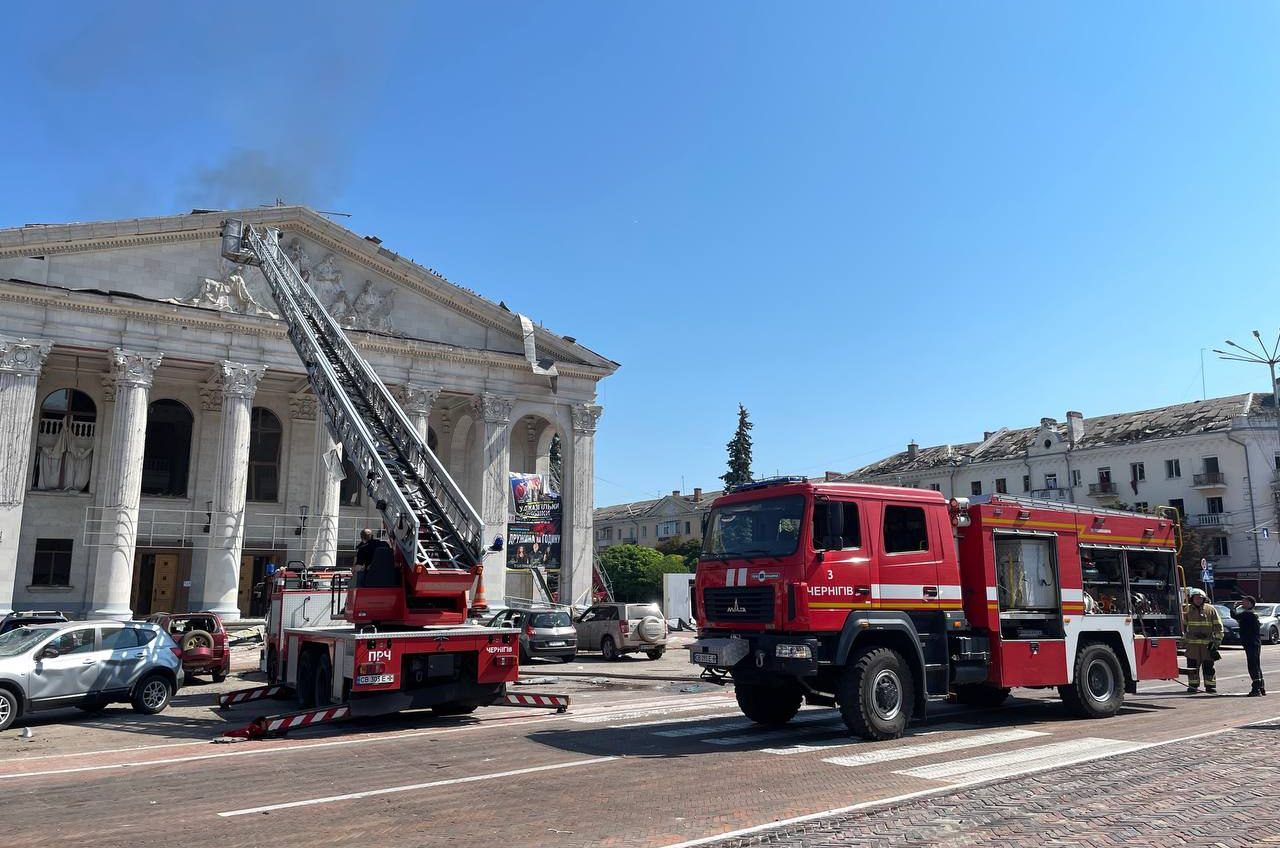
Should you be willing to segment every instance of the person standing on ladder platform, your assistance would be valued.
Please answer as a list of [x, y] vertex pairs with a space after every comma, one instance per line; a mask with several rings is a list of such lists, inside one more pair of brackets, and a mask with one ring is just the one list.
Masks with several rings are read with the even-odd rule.
[[1190, 600], [1184, 611], [1186, 626], [1186, 655], [1189, 665], [1187, 694], [1199, 692], [1202, 666], [1206, 694], [1216, 694], [1216, 677], [1214, 664], [1219, 657], [1218, 650], [1224, 636], [1224, 628], [1217, 609], [1209, 603], [1205, 592], [1191, 587], [1188, 591]]

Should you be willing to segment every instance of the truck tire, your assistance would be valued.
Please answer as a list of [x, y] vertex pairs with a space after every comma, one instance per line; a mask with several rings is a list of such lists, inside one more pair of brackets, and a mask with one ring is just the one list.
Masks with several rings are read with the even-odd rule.
[[315, 691], [314, 687], [315, 667], [312, 649], [304, 648], [300, 653], [296, 670], [295, 698], [299, 709], [308, 709], [315, 706]]
[[332, 694], [333, 670], [332, 662], [326, 650], [319, 650], [315, 659], [314, 690], [314, 705], [318, 707], [332, 706], [335, 702]]
[[856, 653], [844, 670], [839, 683], [837, 698], [842, 718], [851, 732], [871, 741], [882, 741], [901, 737], [912, 716], [914, 704], [914, 682], [910, 667], [904, 657], [898, 651], [885, 647], [866, 647]]
[[735, 683], [735, 692], [737, 703], [745, 716], [754, 722], [769, 727], [781, 727], [788, 723], [801, 707], [802, 694], [799, 688], [780, 685]]
[[1011, 689], [982, 684], [958, 685], [955, 690], [957, 702], [964, 705], [989, 708], [997, 707], [1004, 703], [1010, 694]]
[[1105, 718], [1115, 715], [1123, 704], [1124, 692], [1124, 675], [1118, 659], [1112, 649], [1105, 644], [1091, 643], [1080, 648], [1077, 654], [1074, 673], [1074, 683], [1059, 687], [1059, 694], [1072, 712], [1083, 718]]

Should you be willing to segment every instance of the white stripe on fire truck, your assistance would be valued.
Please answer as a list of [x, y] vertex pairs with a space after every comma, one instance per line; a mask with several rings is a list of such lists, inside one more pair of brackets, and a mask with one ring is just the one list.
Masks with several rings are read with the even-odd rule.
[[993, 602], [998, 602], [999, 599], [998, 594], [998, 587], [988, 586], [986, 589], [986, 600]]
[[[879, 600], [899, 600], [918, 601], [925, 598], [924, 594], [925, 584], [872, 584], [873, 597]], [[939, 585], [931, 587], [938, 589], [938, 595], [930, 596], [928, 600], [962, 600], [961, 587], [957, 585]]]
[[726, 571], [726, 587], [741, 587], [746, 585], [748, 568], [744, 567], [731, 568]]
[[1061, 590], [1062, 601], [1067, 602], [1083, 602], [1083, 589], [1061, 589]]

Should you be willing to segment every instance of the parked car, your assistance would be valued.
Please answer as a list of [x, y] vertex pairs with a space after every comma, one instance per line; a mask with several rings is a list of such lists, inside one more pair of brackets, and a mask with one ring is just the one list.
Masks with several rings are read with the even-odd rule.
[[225, 680], [230, 671], [230, 653], [227, 635], [220, 616], [211, 612], [177, 614], [173, 613], [159, 613], [149, 616], [146, 620], [159, 626], [177, 643], [181, 650], [183, 668], [187, 675], [197, 675], [210, 674], [215, 684]]
[[165, 710], [183, 678], [179, 648], [161, 628], [149, 622], [80, 621], [19, 627], [0, 635], [0, 732], [22, 715], [43, 710], [72, 707], [91, 713], [99, 712], [112, 702], [129, 702], [139, 713], [154, 714]]
[[68, 619], [66, 615], [58, 611], [24, 611], [9, 613], [0, 623], [0, 635], [18, 627], [42, 624], [66, 622]]
[[623, 655], [643, 651], [651, 660], [657, 660], [665, 653], [668, 627], [660, 609], [654, 603], [602, 603], [592, 607], [577, 620], [577, 635], [578, 650], [600, 650], [607, 660], [619, 660]]
[[1239, 625], [1232, 615], [1231, 608], [1224, 604], [1214, 604], [1215, 607], [1218, 612], [1223, 624], [1224, 630], [1223, 643], [1240, 644]]
[[569, 613], [565, 610], [548, 608], [510, 609], [500, 612], [487, 622], [487, 626], [517, 628], [521, 630], [519, 639], [521, 660], [526, 661], [534, 657], [545, 657], [558, 659], [564, 663], [575, 659], [577, 652], [577, 633]]

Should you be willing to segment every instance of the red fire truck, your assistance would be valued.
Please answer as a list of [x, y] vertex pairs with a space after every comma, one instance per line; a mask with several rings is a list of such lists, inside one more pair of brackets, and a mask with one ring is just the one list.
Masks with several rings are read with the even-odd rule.
[[1165, 517], [998, 495], [946, 501], [938, 491], [779, 478], [742, 486], [716, 500], [709, 514], [694, 587], [699, 636], [690, 657], [709, 678], [734, 681], [738, 705], [748, 718], [766, 725], [785, 725], [804, 703], [838, 706], [850, 731], [871, 740], [895, 738], [937, 698], [990, 707], [1002, 703], [1013, 687], [1057, 688], [1066, 704], [1082, 717], [1113, 716], [1140, 680], [1178, 678], [1177, 640], [1181, 632], [1181, 580], [1176, 561], [1174, 522]]
[[[264, 698], [294, 698], [301, 711], [262, 717], [229, 736], [257, 737], [320, 722], [428, 706], [439, 713], [465, 713], [487, 704], [568, 708], [568, 697], [557, 695], [508, 695], [505, 686], [518, 678], [518, 630], [482, 626], [474, 620], [487, 611], [483, 598], [483, 522], [387, 389], [279, 246], [279, 233], [232, 219], [223, 224], [222, 254], [232, 262], [259, 266], [279, 307], [328, 428], [357, 472], [383, 523], [385, 542], [369, 545], [367, 561], [354, 573], [289, 569], [274, 578], [264, 663], [269, 685], [221, 696], [223, 708]], [[501, 551], [500, 537], [487, 550]]]

